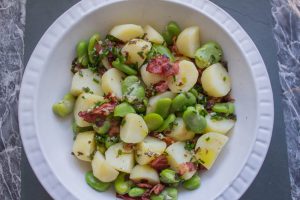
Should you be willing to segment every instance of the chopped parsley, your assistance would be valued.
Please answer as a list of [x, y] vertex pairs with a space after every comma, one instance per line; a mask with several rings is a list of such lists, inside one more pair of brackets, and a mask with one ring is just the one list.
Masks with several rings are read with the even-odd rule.
[[93, 78], [93, 82], [94, 82], [98, 84], [99, 84], [99, 80], [98, 80], [95, 78]]
[[80, 77], [83, 77], [83, 74], [81, 70], [78, 72]]
[[185, 149], [189, 151], [190, 151], [194, 150], [195, 146], [195, 143], [191, 141], [186, 141], [185, 145]]
[[136, 53], [142, 58], [143, 59], [144, 59], [144, 55], [143, 51], [140, 51]]
[[85, 93], [88, 93], [93, 94], [93, 90], [92, 92], [91, 89], [88, 87], [84, 87], [82, 88]]
[[208, 137], [204, 140], [209, 141], [210, 139], [210, 137]]

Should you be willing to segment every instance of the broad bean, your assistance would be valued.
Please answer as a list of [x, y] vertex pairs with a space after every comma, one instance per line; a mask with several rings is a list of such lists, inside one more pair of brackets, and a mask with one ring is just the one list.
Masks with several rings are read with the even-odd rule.
[[82, 127], [78, 126], [74, 121], [72, 124], [72, 129], [75, 134], [82, 132], [90, 131], [93, 130], [93, 127], [89, 126], [85, 127]]
[[172, 200], [177, 200], [178, 198], [178, 191], [177, 189], [172, 187], [167, 187], [169, 188], [165, 188], [161, 194], [164, 195], [165, 199]]
[[131, 188], [132, 184], [133, 184], [132, 181], [128, 180], [126, 180], [126, 175], [128, 174], [124, 173], [120, 173], [116, 180], [115, 179], [114, 185], [115, 191], [119, 194], [123, 195], [128, 193]]
[[137, 76], [133, 76], [133, 75], [125, 78], [122, 83], [122, 92], [123, 94], [126, 98], [129, 103], [133, 103], [134, 101], [136, 104], [136, 101], [141, 102], [144, 100], [145, 96], [145, 90], [143, 86], [141, 85], [140, 81]]
[[85, 179], [88, 185], [94, 189], [95, 190], [100, 192], [104, 192], [104, 191], [108, 190], [111, 184], [112, 183], [106, 183], [99, 180], [93, 175], [92, 171], [90, 171], [85, 174]]
[[119, 58], [116, 59], [116, 60], [112, 62], [113, 67], [114, 67], [119, 70], [129, 75], [136, 75], [137, 73], [137, 71], [129, 66], [121, 62]]
[[89, 62], [88, 57], [88, 43], [86, 41], [82, 41], [78, 43], [77, 46], [76, 50], [77, 54], [77, 59], [78, 61], [81, 65], [86, 67], [87, 66]]
[[164, 183], [171, 184], [180, 182], [179, 181], [179, 180], [175, 171], [170, 169], [164, 169], [164, 170], [160, 172], [160, 181]]
[[183, 182], [183, 187], [188, 190], [194, 190], [200, 187], [200, 176], [196, 174], [189, 179]]
[[108, 132], [110, 128], [110, 122], [111, 121], [107, 120], [106, 121], [105, 120], [101, 126], [97, 126], [95, 123], [93, 126], [94, 131], [99, 134], [104, 134]]
[[100, 34], [97, 33], [95, 34], [90, 38], [88, 46], [88, 55], [90, 63], [94, 64], [96, 63], [95, 54], [95, 44], [100, 41]]
[[215, 42], [208, 42], [201, 47], [195, 52], [195, 59], [196, 65], [200, 68], [205, 68], [215, 63], [217, 63], [222, 59], [222, 55], [223, 53], [221, 48], [220, 45]]
[[175, 35], [176, 37], [180, 34], [181, 30], [177, 23], [173, 21], [172, 21], [167, 24], [166, 29], [162, 34], [162, 35], [165, 40], [167, 44], [167, 45], [171, 45], [173, 43], [173, 39]]
[[213, 111], [215, 112], [227, 114], [233, 114], [235, 109], [234, 106], [234, 104], [230, 102], [226, 102], [228, 103], [216, 103], [212, 108]]
[[172, 62], [176, 61], [175, 60], [175, 59], [172, 53], [171, 52], [166, 46], [154, 44], [152, 47], [157, 54], [158, 52], [158, 54], [167, 56], [170, 60]]
[[171, 126], [174, 121], [175, 121], [176, 117], [174, 114], [170, 114], [165, 120], [162, 125], [157, 131], [160, 132], [164, 131], [172, 127], [169, 126]]
[[189, 129], [196, 133], [202, 133], [206, 126], [206, 121], [204, 117], [200, 115], [194, 107], [189, 107], [185, 110], [183, 114], [183, 119], [188, 128]]
[[175, 112], [180, 111], [184, 111], [188, 106], [192, 106], [196, 104], [196, 97], [190, 92], [186, 92], [188, 93], [181, 93], [176, 96], [172, 101], [171, 111]]
[[130, 189], [128, 193], [129, 196], [132, 197], [138, 197], [142, 196], [145, 192], [146, 190], [142, 188], [136, 187], [134, 187]]
[[124, 117], [126, 114], [131, 113], [136, 113], [135, 109], [129, 104], [125, 102], [124, 102], [120, 104], [115, 107], [114, 114], [115, 117]]
[[170, 108], [172, 103], [172, 99], [168, 98], [162, 98], [158, 100], [156, 104], [156, 108], [154, 112], [158, 114], [164, 118], [166, 118], [168, 116]]
[[154, 131], [158, 129], [163, 123], [164, 120], [163, 119], [159, 114], [155, 113], [150, 113], [145, 116], [144, 115], [144, 119], [146, 123], [149, 130], [150, 131]]
[[75, 102], [75, 98], [69, 93], [67, 94], [66, 94], [62, 100], [57, 103], [55, 103], [52, 107], [53, 112], [59, 116], [62, 117], [64, 117], [70, 114], [73, 110]]

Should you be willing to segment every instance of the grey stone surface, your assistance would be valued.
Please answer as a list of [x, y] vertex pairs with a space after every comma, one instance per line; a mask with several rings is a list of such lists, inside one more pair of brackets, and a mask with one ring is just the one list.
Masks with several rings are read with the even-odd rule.
[[25, 0], [0, 0], [0, 200], [15, 200], [20, 199], [21, 183], [20, 163], [21, 161], [21, 140], [19, 135], [17, 115], [18, 94], [19, 92], [21, 79], [24, 67], [23, 64], [24, 43], [23, 39], [24, 31], [25, 9]]
[[278, 60], [280, 80], [283, 92], [284, 121], [286, 126], [285, 132], [286, 132], [288, 154], [289, 170], [292, 189], [292, 196], [294, 200], [300, 200], [300, 0], [272, 0], [272, 14], [275, 22], [273, 31], [275, 40], [276, 40], [278, 48]]

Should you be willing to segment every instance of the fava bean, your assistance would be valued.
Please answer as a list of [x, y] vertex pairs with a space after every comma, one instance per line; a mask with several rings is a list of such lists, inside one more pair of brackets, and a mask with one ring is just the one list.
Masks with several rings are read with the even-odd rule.
[[112, 183], [106, 183], [99, 180], [93, 175], [92, 171], [90, 171], [85, 174], [85, 179], [88, 185], [94, 189], [95, 190], [100, 192], [104, 192], [104, 191], [108, 190], [111, 184]]
[[200, 187], [200, 179], [199, 175], [196, 174], [189, 179], [183, 182], [183, 187], [188, 190], [194, 190]]
[[182, 93], [177, 95], [172, 101], [171, 111], [175, 112], [180, 111], [184, 111], [188, 106], [192, 106], [196, 104], [196, 97], [190, 92], [186, 92], [188, 93]]
[[114, 114], [115, 117], [125, 117], [126, 114], [132, 113], [136, 113], [134, 108], [129, 104], [125, 102], [124, 102], [120, 104], [115, 107]]
[[174, 37], [174, 36], [178, 36], [180, 34], [181, 30], [181, 29], [177, 23], [173, 21], [172, 21], [168, 23], [167, 27], [167, 31]]
[[162, 126], [156, 131], [160, 132], [164, 131], [172, 127], [169, 126], [171, 126], [174, 121], [175, 121], [176, 117], [174, 114], [170, 114], [163, 123]]
[[78, 126], [74, 121], [72, 124], [72, 129], [75, 134], [82, 132], [90, 131], [94, 129], [93, 128], [92, 126], [82, 127]]
[[161, 194], [157, 195], [153, 194], [150, 196], [150, 200], [165, 200], [165, 199], [164, 195]]
[[215, 42], [208, 42], [201, 47], [195, 52], [195, 59], [196, 65], [200, 68], [205, 68], [215, 63], [217, 63], [222, 59], [222, 55], [223, 53], [221, 48], [220, 45]]
[[97, 33], [95, 34], [90, 38], [88, 46], [88, 53], [89, 61], [93, 64], [97, 63], [96, 62], [95, 57], [95, 44], [100, 41], [100, 34]]
[[128, 180], [126, 180], [126, 175], [128, 174], [122, 173], [121, 172], [115, 181], [114, 184], [115, 191], [119, 194], [123, 195], [128, 193], [131, 188], [132, 184], [133, 184], [132, 181]]
[[160, 172], [160, 181], [164, 183], [171, 184], [180, 182], [179, 181], [179, 180], [175, 171], [170, 169], [164, 169], [164, 170]]
[[188, 128], [189, 129], [196, 133], [202, 133], [206, 126], [206, 121], [204, 117], [200, 115], [194, 107], [189, 107], [185, 110], [183, 114], [183, 119]]
[[178, 191], [177, 189], [172, 187], [167, 187], [169, 188], [165, 188], [161, 194], [164, 195], [165, 199], [172, 200], [177, 200], [178, 198]]
[[166, 118], [168, 116], [169, 112], [172, 102], [173, 101], [169, 98], [162, 98], [158, 100], [156, 104], [156, 108], [154, 112], [158, 114], [164, 118]]
[[159, 114], [155, 113], [150, 113], [145, 116], [144, 115], [144, 119], [146, 123], [149, 130], [150, 131], [154, 131], [158, 129], [163, 123], [164, 120], [163, 119]]
[[228, 103], [216, 103], [212, 108], [213, 111], [215, 112], [229, 114], [233, 114], [235, 109], [234, 106], [234, 104], [230, 102], [226, 102]]
[[176, 61], [175, 60], [175, 59], [172, 53], [171, 52], [166, 46], [154, 44], [152, 47], [153, 49], [154, 47], [155, 52], [161, 55], [163, 55], [167, 56], [170, 60], [172, 62]]
[[59, 116], [62, 117], [64, 117], [70, 114], [73, 110], [75, 102], [75, 98], [69, 93], [64, 96], [63, 100], [59, 101], [59, 102], [54, 104], [52, 107], [53, 112]]
[[137, 71], [129, 66], [121, 62], [119, 58], [116, 59], [116, 60], [112, 62], [113, 67], [114, 67], [119, 70], [129, 75], [136, 75], [137, 73]]
[[136, 101], [142, 102], [144, 100], [145, 96], [145, 90], [143, 86], [141, 85], [140, 81], [137, 76], [129, 76], [125, 78], [122, 83], [122, 92], [123, 94], [126, 98], [129, 103], [135, 102], [136, 104]]
[[173, 41], [172, 35], [166, 30], [167, 31], [163, 31], [162, 34], [162, 35], [164, 39], [167, 44], [168, 45], [172, 45]]
[[131, 188], [128, 193], [129, 196], [132, 197], [138, 197], [142, 196], [145, 192], [146, 190], [142, 188], [136, 187], [132, 188]]
[[89, 61], [88, 58], [88, 43], [86, 41], [82, 41], [77, 44], [76, 52], [77, 50], [77, 58], [79, 63], [83, 66], [87, 66]]
[[104, 121], [102, 125], [100, 127], [95, 124], [93, 126], [94, 131], [99, 134], [104, 134], [108, 132], [110, 128], [110, 124], [109, 120], [105, 120], [107, 121]]

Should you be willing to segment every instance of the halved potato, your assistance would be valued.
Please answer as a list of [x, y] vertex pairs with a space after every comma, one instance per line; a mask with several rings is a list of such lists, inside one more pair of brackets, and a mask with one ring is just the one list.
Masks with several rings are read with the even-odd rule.
[[150, 25], [146, 25], [144, 28], [144, 31], [146, 35], [145, 38], [146, 39], [151, 42], [158, 44], [163, 44], [164, 40], [164, 39], [161, 34], [152, 27]]
[[83, 94], [79, 95], [76, 101], [74, 108], [74, 115], [75, 123], [80, 127], [86, 127], [91, 125], [91, 124], [83, 120], [78, 114], [82, 111], [86, 111], [94, 107], [96, 103], [104, 101], [104, 99], [102, 96], [94, 95], [95, 94], [81, 93]]
[[156, 109], [156, 105], [158, 100], [162, 98], [168, 98], [172, 99], [177, 95], [169, 91], [166, 92], [162, 93], [158, 95], [151, 97], [149, 100], [147, 108], [147, 114], [155, 111]]
[[119, 173], [119, 172], [112, 167], [105, 159], [103, 155], [98, 151], [95, 154], [91, 164], [92, 164], [93, 175], [98, 179], [103, 182], [110, 182], [114, 181], [117, 177]]
[[110, 93], [114, 94], [117, 98], [121, 98], [122, 96], [122, 92], [121, 85], [123, 77], [125, 77], [125, 75], [123, 73], [118, 70], [114, 68], [111, 68], [104, 73], [102, 77], [102, 88], [104, 93], [106, 94]]
[[140, 70], [141, 76], [144, 83], [148, 86], [155, 84], [165, 79], [163, 78], [165, 77], [159, 76], [161, 75], [151, 73], [146, 70], [148, 64], [146, 64], [142, 66]]
[[98, 74], [92, 72], [91, 70], [87, 69], [81, 69], [81, 70], [75, 73], [72, 80], [71, 90], [70, 91], [73, 96], [77, 96], [85, 92], [98, 95], [101, 96], [103, 96], [103, 92], [101, 86], [101, 80]]
[[204, 131], [207, 132], [217, 132], [222, 134], [226, 134], [230, 129], [232, 129], [235, 123], [235, 121], [231, 119], [225, 119], [215, 120], [211, 119], [211, 115], [209, 114], [205, 117], [206, 119], [207, 125]]
[[132, 170], [129, 178], [134, 181], [137, 182], [141, 181], [142, 180], [146, 180], [151, 184], [158, 184], [160, 182], [159, 177], [159, 176], [156, 170], [147, 165], [136, 165]]
[[120, 136], [121, 140], [127, 143], [138, 143], [144, 140], [148, 133], [148, 128], [144, 120], [140, 115], [133, 113], [128, 113], [124, 118], [120, 128]]
[[148, 136], [144, 139], [144, 140], [136, 145], [136, 152], [135, 156], [136, 160], [140, 165], [144, 165], [149, 163], [157, 157], [161, 155], [163, 153], [167, 146], [165, 142], [156, 138]]
[[195, 135], [195, 133], [193, 131], [187, 130], [187, 128], [182, 118], [176, 118], [175, 123], [174, 121], [173, 126], [169, 134], [167, 135], [169, 136], [177, 141], [184, 141], [192, 139]]
[[199, 73], [194, 63], [186, 60], [183, 60], [179, 62], [179, 70], [178, 74], [173, 77], [169, 77], [167, 81], [168, 81], [168, 85], [171, 91], [175, 93], [185, 92], [190, 90], [196, 83], [199, 75]]
[[107, 57], [104, 57], [101, 61], [103, 65], [107, 70], [112, 68], [111, 64], [109, 62]]
[[224, 135], [219, 133], [210, 132], [201, 136], [198, 140], [196, 144], [195, 151], [196, 149], [196, 154], [195, 156], [199, 161], [205, 168], [210, 169], [217, 158], [224, 145], [228, 142], [228, 137]]
[[185, 142], [176, 142], [171, 145], [166, 149], [168, 161], [172, 169], [178, 172], [180, 168], [180, 165], [187, 162], [190, 162], [192, 158], [192, 156], [191, 152], [185, 149]]
[[196, 175], [197, 170], [196, 169], [188, 172], [187, 172], [180, 177], [184, 180], [187, 180], [191, 178], [195, 173]]
[[176, 42], [176, 46], [179, 52], [185, 56], [192, 58], [194, 58], [194, 55], [196, 51], [200, 46], [200, 28], [196, 26], [191, 26], [193, 27], [189, 27], [183, 30], [179, 35]]
[[138, 25], [132, 24], [121, 24], [123, 25], [118, 25], [113, 27], [109, 34], [124, 42], [126, 42], [130, 40], [138, 37], [142, 37], [144, 33], [144, 31], [142, 27]]
[[228, 73], [224, 67], [219, 63], [217, 63], [210, 66], [204, 70], [201, 77], [201, 81], [203, 88], [207, 93], [209, 96], [218, 97], [222, 97], [227, 95], [231, 89], [231, 80]]
[[130, 173], [132, 169], [134, 166], [134, 154], [132, 150], [128, 150], [124, 148], [124, 143], [121, 142], [113, 145], [108, 148], [105, 153], [105, 157], [108, 163], [114, 168], [119, 171]]
[[142, 39], [132, 39], [123, 47], [121, 51], [124, 56], [127, 56], [127, 62], [131, 63], [132, 64], [136, 64], [136, 62], [139, 68], [144, 62], [147, 56], [147, 54], [150, 50], [152, 45], [151, 43]]
[[88, 132], [84, 132], [77, 134], [76, 138], [73, 144], [73, 150], [72, 150], [75, 156], [79, 159], [85, 161], [91, 161], [91, 155], [94, 151], [96, 147], [94, 139], [95, 133], [96, 132], [90, 131], [86, 131]]

